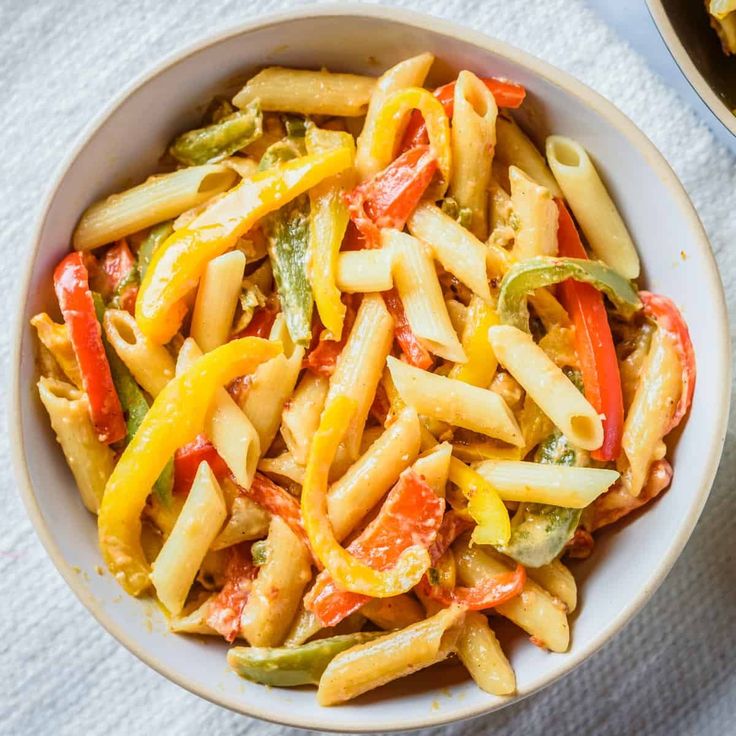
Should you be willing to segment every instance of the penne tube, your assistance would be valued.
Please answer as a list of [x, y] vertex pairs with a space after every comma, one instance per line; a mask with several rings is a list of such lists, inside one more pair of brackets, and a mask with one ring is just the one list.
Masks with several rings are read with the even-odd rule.
[[651, 345], [643, 366], [640, 379], [624, 423], [622, 438], [623, 457], [618, 463], [623, 472], [624, 485], [632, 496], [639, 495], [648, 477], [651, 463], [664, 457], [666, 450], [663, 439], [668, 430], [682, 390], [682, 376], [683, 368], [671, 336], [659, 327], [652, 336]]
[[168, 627], [170, 632], [215, 636], [220, 636], [218, 632], [211, 628], [207, 622], [207, 618], [209, 611], [209, 605], [212, 598], [208, 598], [202, 604], [186, 615], [173, 616], [168, 619]]
[[370, 622], [382, 629], [387, 631], [404, 628], [422, 621], [425, 617], [424, 611], [420, 603], [410, 594], [400, 594], [400, 595], [382, 599], [378, 598], [372, 599], [360, 609], [360, 613], [366, 617]]
[[262, 458], [258, 465], [258, 469], [262, 472], [268, 475], [275, 475], [282, 479], [286, 479], [300, 486], [304, 483], [305, 465], [297, 463], [291, 452], [285, 452], [275, 457]]
[[477, 685], [486, 692], [493, 695], [509, 695], [515, 692], [516, 688], [515, 674], [485, 616], [478, 612], [468, 611], [457, 644], [457, 655]]
[[457, 202], [460, 207], [470, 209], [471, 217], [469, 229], [480, 241], [488, 238], [488, 195], [496, 137], [495, 129], [498, 109], [493, 95], [478, 77], [471, 72], [463, 70], [459, 74], [455, 85], [451, 135], [453, 168], [450, 183], [450, 194]]
[[443, 660], [454, 651], [465, 615], [465, 610], [458, 606], [452, 606], [420, 622], [367, 643], [358, 645], [336, 656], [327, 667], [321, 677], [317, 694], [318, 703], [325, 706], [332, 705], [349, 700], [365, 692], [412, 673]]
[[490, 436], [516, 446], [522, 446], [524, 441], [521, 431], [512, 412], [498, 394], [457, 380], [430, 373], [403, 363], [390, 356], [387, 361], [391, 377], [403, 401], [416, 409], [419, 414]]
[[393, 341], [393, 321], [380, 295], [368, 294], [363, 297], [348, 339], [338, 359], [335, 371], [332, 375], [326, 404], [339, 394], [355, 401], [357, 406], [347, 433], [340, 446], [337, 461], [338, 465], [351, 463], [358, 458], [364, 426]]
[[268, 532], [270, 520], [270, 514], [259, 505], [246, 496], [242, 495], [236, 495], [232, 502], [230, 510], [230, 516], [222, 530], [213, 542], [211, 549], [217, 551], [245, 541], [249, 541], [265, 537]]
[[70, 384], [53, 379], [41, 377], [37, 384], [40, 398], [49, 416], [50, 422], [75, 480], [83, 503], [90, 512], [97, 514], [107, 481], [113, 470], [115, 463], [115, 455], [107, 445], [99, 441], [90, 418], [88, 403], [84, 393]]
[[212, 259], [206, 267], [199, 284], [191, 322], [190, 334], [204, 353], [228, 341], [239, 297], [241, 292], [246, 258], [240, 250], [234, 250]]
[[449, 317], [437, 274], [430, 251], [422, 242], [411, 236], [394, 229], [384, 228], [381, 232], [383, 248], [391, 252], [393, 259], [393, 277], [408, 321], [413, 332], [431, 352], [453, 362], [465, 362], [466, 357]]
[[[468, 309], [463, 303], [456, 299], [445, 299], [445, 303], [452, 326], [456, 333], [463, 334], [467, 321], [467, 315]], [[464, 345], [462, 349], [466, 349]]]
[[311, 578], [311, 556], [303, 543], [280, 516], [273, 516], [266, 541], [267, 548], [266, 561], [260, 568], [240, 617], [241, 633], [251, 646], [277, 646], [282, 644], [301, 602], [305, 587]]
[[70, 340], [66, 324], [55, 323], [46, 313], [39, 313], [29, 321], [36, 330], [39, 341], [51, 354], [61, 368], [66, 377], [78, 388], [82, 389], [82, 380], [76, 356]]
[[500, 274], [505, 271], [510, 261], [508, 254], [500, 248], [492, 248], [484, 244], [465, 228], [430, 201], [419, 204], [407, 222], [410, 233], [429, 245], [435, 258], [442, 264], [443, 268], [451, 273], [485, 301], [490, 300], [491, 296], [486, 268], [487, 260], [494, 272]]
[[[249, 488], [254, 478], [261, 452], [261, 448], [259, 436], [254, 426], [225, 388], [221, 388], [216, 391], [212, 402], [212, 406], [205, 424], [205, 433], [232, 473], [237, 483], [245, 488]], [[187, 338], [179, 353], [176, 369], [178, 374], [186, 370], [203, 354], [193, 338]]]
[[[495, 611], [510, 620], [533, 637], [537, 643], [554, 652], [566, 652], [569, 645], [569, 625], [563, 605], [530, 579], [527, 577], [522, 594], [505, 603], [495, 607]], [[453, 546], [458, 575], [464, 584], [470, 586], [481, 585], [491, 577], [508, 572], [510, 567], [501, 557], [492, 553], [492, 548], [480, 545], [468, 546], [469, 539], [466, 534]]]
[[489, 340], [495, 354], [499, 361], [541, 409], [573, 444], [585, 450], [594, 450], [600, 447], [603, 441], [603, 430], [601, 418], [589, 402], [564, 373], [533, 340], [532, 336], [510, 325], [500, 325], [489, 328]]
[[413, 468], [417, 474], [421, 476], [437, 495], [443, 497], [445, 496], [445, 491], [450, 471], [450, 466], [452, 455], [452, 445], [448, 442], [443, 442], [430, 450], [417, 459], [413, 464]]
[[392, 93], [405, 88], [422, 86], [435, 57], [430, 53], [424, 53], [402, 61], [384, 72], [378, 80], [371, 94], [365, 121], [361, 132], [358, 138], [355, 164], [358, 176], [361, 181], [369, 178], [382, 169], [382, 165], [372, 154], [376, 132], [376, 119], [380, 110], [388, 97]]
[[329, 386], [329, 380], [322, 376], [318, 376], [306, 371], [291, 397], [286, 403], [282, 412], [281, 427], [281, 434], [295, 463], [301, 466], [306, 466], [311, 440], [319, 425], [320, 416], [325, 403]]
[[392, 264], [392, 252], [384, 247], [358, 251], [346, 251], [339, 254], [337, 262], [337, 287], [341, 292], [352, 293], [360, 293], [384, 291], [393, 288]]
[[527, 576], [564, 604], [568, 614], [573, 613], [577, 606], [577, 587], [574, 576], [566, 566], [558, 559], [537, 568], [527, 568]]
[[175, 375], [175, 360], [165, 347], [156, 343], [142, 333], [134, 317], [126, 311], [109, 309], [104, 312], [103, 323], [106, 337], [119, 357], [130, 371], [138, 384], [154, 398]]
[[83, 214], [73, 234], [72, 243], [75, 250], [90, 250], [112, 242], [156, 224], [176, 217], [185, 211], [206, 201], [230, 188], [236, 182], [237, 174], [225, 165], [204, 165], [182, 169], [169, 173], [151, 177], [142, 184], [107, 198], [90, 206]]
[[618, 472], [603, 468], [577, 467], [521, 461], [501, 460], [486, 460], [475, 465], [474, 469], [494, 487], [504, 501], [526, 502], [547, 504], [571, 508], [585, 508], [610, 487], [620, 477]]
[[588, 154], [578, 142], [564, 136], [549, 136], [546, 143], [547, 159], [567, 201], [591, 248], [596, 256], [628, 279], [638, 278], [640, 271], [639, 258], [627, 228]]
[[534, 144], [511, 118], [499, 115], [496, 125], [496, 142], [495, 157], [497, 161], [505, 167], [516, 166], [537, 183], [549, 190], [553, 197], [562, 197], [562, 192], [555, 178], [547, 165], [543, 156]]
[[395, 420], [383, 433], [329, 490], [327, 500], [328, 512], [335, 536], [340, 542], [353, 531], [395, 483], [401, 473], [413, 463], [418, 454], [420, 446], [420, 426], [416, 412], [411, 408], [406, 408], [398, 414]]
[[221, 490], [208, 464], [202, 462], [174, 527], [153, 564], [150, 578], [158, 597], [169, 612], [175, 615], [182, 610], [191, 586], [209, 548], [220, 530], [227, 514], [225, 503]]
[[510, 166], [509, 171], [509, 179], [511, 190], [511, 198], [514, 212], [518, 220], [518, 229], [515, 236], [513, 255], [516, 260], [522, 260], [536, 256], [555, 256], [558, 251], [557, 235], [558, 219], [558, 211], [549, 191], [534, 181], [516, 166]]
[[360, 116], [366, 113], [371, 95], [376, 85], [376, 78], [358, 75], [276, 67], [268, 67], [251, 78], [244, 87], [233, 99], [233, 105], [242, 109], [255, 100], [259, 100], [263, 111], [291, 112], [305, 115]]

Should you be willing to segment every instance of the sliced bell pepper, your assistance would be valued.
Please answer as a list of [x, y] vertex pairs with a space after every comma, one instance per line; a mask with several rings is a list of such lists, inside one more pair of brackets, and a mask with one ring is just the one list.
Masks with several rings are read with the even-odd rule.
[[410, 149], [391, 162], [386, 168], [358, 186], [345, 196], [351, 218], [368, 243], [369, 247], [379, 247], [380, 228], [387, 227], [401, 230], [419, 202], [431, 182], [437, 167], [437, 159], [427, 145]]
[[[481, 80], [493, 95], [498, 108], [519, 108], [526, 97], [526, 91], [523, 86], [504, 80], [492, 78], [481, 78]], [[404, 134], [401, 150], [406, 150], [413, 146], [425, 144], [428, 139], [423, 117], [419, 111], [415, 110], [412, 114]], [[442, 104], [446, 114], [451, 120], [454, 110], [454, 93], [456, 81], [435, 88], [433, 94]]]
[[340, 340], [327, 339], [326, 335], [331, 335], [325, 326], [317, 333], [316, 329], [314, 334], [318, 334], [318, 338], [304, 358], [303, 367], [314, 374], [329, 377], [333, 374], [339, 357], [346, 343], [355, 320], [356, 310], [353, 305], [354, 301], [351, 294], [343, 294], [342, 301], [345, 311]]
[[450, 510], [444, 516], [436, 537], [435, 541], [429, 550], [430, 558], [433, 564], [437, 563], [447, 550], [461, 534], [470, 529], [474, 525], [471, 521], [459, 514], [454, 510]]
[[284, 489], [260, 473], [256, 473], [252, 484], [248, 489], [238, 486], [240, 492], [246, 495], [270, 513], [283, 519], [292, 531], [304, 542], [308, 549], [311, 549], [309, 541], [303, 525], [301, 510], [297, 499]]
[[140, 289], [136, 305], [136, 318], [143, 332], [158, 343], [165, 344], [175, 335], [187, 310], [184, 298], [195, 287], [210, 260], [232, 248], [239, 237], [248, 231], [256, 221], [302, 194], [324, 178], [338, 173], [351, 165], [352, 153], [348, 147], [322, 153], [300, 157], [242, 180], [239, 184], [210, 206], [190, 224], [172, 233], [153, 255]]
[[419, 544], [412, 544], [401, 552], [391, 566], [383, 570], [377, 570], [362, 561], [341, 546], [335, 537], [327, 511], [327, 489], [329, 472], [339, 445], [347, 431], [356, 409], [356, 402], [339, 393], [323, 410], [319, 427], [312, 441], [302, 489], [301, 504], [303, 521], [312, 549], [339, 587], [344, 590], [373, 597], [390, 597], [408, 591], [417, 584], [430, 565], [430, 560], [426, 548]]
[[74, 252], [67, 255], [56, 268], [54, 274], [54, 287], [61, 311], [68, 329], [70, 339], [80, 369], [83, 387], [88, 398], [91, 420], [99, 440], [107, 444], [122, 440], [126, 435], [126, 426], [122, 409], [113, 381], [108, 360], [105, 353], [100, 325], [97, 319], [94, 303], [90, 289], [88, 272], [83, 262], [83, 253]]
[[687, 325], [676, 305], [669, 298], [646, 291], [641, 291], [640, 296], [644, 305], [644, 314], [657, 323], [658, 328], [667, 332], [673, 340], [683, 369], [683, 386], [681, 395], [676, 409], [666, 433], [668, 433], [679, 424], [687, 412], [691, 402], [694, 391], [696, 378], [696, 366], [694, 350]]
[[257, 575], [258, 569], [253, 563], [251, 552], [251, 543], [245, 542], [228, 548], [228, 558], [225, 569], [225, 583], [221, 591], [208, 601], [205, 621], [209, 626], [220, 634], [229, 642], [234, 641], [240, 630], [240, 620], [242, 611], [248, 599], [253, 581]]
[[218, 453], [214, 446], [208, 441], [204, 435], [200, 434], [192, 441], [177, 449], [174, 458], [174, 485], [173, 492], [178, 495], [185, 495], [189, 492], [201, 462], [206, 461], [218, 481], [229, 475], [229, 470], [225, 462]]
[[395, 288], [383, 293], [384, 301], [389, 312], [394, 320], [394, 329], [396, 339], [409, 364], [422, 369], [427, 370], [433, 365], [433, 359], [431, 355], [411, 329], [400, 298]]
[[137, 596], [149, 587], [149, 569], [141, 544], [141, 515], [152, 486], [177, 448], [189, 442], [202, 432], [213, 397], [218, 389], [238, 376], [254, 371], [260, 364], [278, 355], [282, 349], [280, 344], [256, 338], [244, 338], [229, 342], [198, 358], [188, 370], [172, 379], [157, 396], [135, 435], [123, 453], [106, 485], [98, 519], [99, 542], [105, 562], [114, 576], [127, 592]]
[[95, 290], [100, 292], [106, 302], [110, 302], [111, 306], [133, 312], [138, 290], [138, 274], [136, 262], [125, 239], [121, 239], [108, 249], [99, 263], [98, 278], [94, 278], [92, 274], [90, 279]]
[[529, 316], [526, 301], [528, 295], [538, 288], [550, 286], [569, 279], [590, 284], [610, 298], [620, 313], [627, 318], [643, 307], [633, 285], [614, 270], [600, 262], [578, 258], [567, 258], [539, 256], [518, 262], [507, 271], [502, 281], [498, 305], [498, 313], [503, 323], [512, 325], [529, 333]]
[[489, 577], [478, 585], [471, 588], [458, 586], [453, 589], [447, 589], [439, 585], [433, 585], [427, 575], [424, 576], [419, 587], [421, 592], [428, 597], [447, 607], [454, 604], [458, 604], [471, 611], [485, 610], [505, 603], [522, 593], [526, 580], [526, 569], [521, 565], [517, 565], [515, 570]]
[[[597, 412], [603, 416], [604, 437], [602, 446], [591, 454], [596, 460], [609, 461], [617, 459], [620, 453], [624, 419], [623, 396], [619, 366], [602, 294], [594, 286], [570, 279], [562, 282], [559, 288], [559, 296], [575, 327], [575, 345], [582, 374], [585, 395]], [[555, 198], [558, 209], [558, 244], [560, 256], [579, 259], [587, 259], [587, 255], [569, 211], [561, 199]]]
[[[409, 470], [402, 474], [399, 480], [389, 493], [378, 515], [348, 547], [347, 551], [356, 558], [378, 570], [385, 569], [394, 564], [405, 549], [417, 544], [427, 548], [434, 543], [443, 518], [444, 500], [436, 495], [424, 480], [413, 471]], [[337, 586], [328, 571], [322, 571], [306, 598], [305, 607], [316, 615], [325, 626], [334, 626], [369, 600], [368, 596], [341, 590]]]

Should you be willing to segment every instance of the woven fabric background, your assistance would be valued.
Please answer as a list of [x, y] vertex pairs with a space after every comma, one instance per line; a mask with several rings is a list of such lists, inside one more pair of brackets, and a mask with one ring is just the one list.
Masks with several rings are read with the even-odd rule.
[[[736, 436], [732, 419], [720, 472], [705, 512], [681, 559], [654, 598], [624, 631], [571, 675], [537, 695], [493, 715], [444, 729], [451, 736], [569, 734], [662, 736], [736, 734], [736, 558]], [[0, 293], [2, 313], [10, 317], [16, 309], [16, 289], [34, 221], [50, 178], [81, 129], [124, 84], [168, 53], [214, 29], [264, 13], [305, 3], [285, 0], [95, 0], [0, 0], [0, 173]], [[15, 489], [8, 449], [13, 437], [5, 425], [0, 438], [0, 734], [30, 734], [174, 734], [184, 736], [206, 733], [280, 736], [290, 730], [233, 715], [184, 691], [144, 666], [101, 629], [64, 584], [34, 534]], [[698, 117], [583, 0], [427, 0], [423, 3], [395, 2], [457, 21], [510, 42], [570, 72], [614, 102], [651, 138], [675, 169], [699, 212], [716, 253], [732, 311], [736, 305], [736, 157], [717, 142]], [[0, 331], [0, 355], [4, 389], [9, 384], [9, 329]], [[723, 386], [724, 403], [732, 387]]]

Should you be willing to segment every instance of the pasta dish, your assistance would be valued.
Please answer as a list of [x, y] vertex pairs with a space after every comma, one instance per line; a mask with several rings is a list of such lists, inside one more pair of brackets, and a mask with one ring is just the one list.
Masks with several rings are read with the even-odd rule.
[[712, 27], [718, 35], [723, 51], [727, 55], [736, 54], [736, 0], [706, 0], [706, 8], [709, 15], [710, 23]]
[[271, 67], [259, 71], [234, 97], [213, 99], [200, 126], [173, 139], [159, 172], [141, 184], [94, 203], [81, 215], [68, 252], [51, 277], [59, 308], [32, 318], [38, 341], [38, 393], [87, 509], [97, 516], [100, 551], [111, 576], [132, 596], [153, 596], [164, 606], [172, 632], [220, 637], [230, 644], [227, 664], [243, 678], [271, 686], [316, 685], [319, 704], [331, 706], [446, 659], [456, 656], [482, 690], [499, 696], [515, 692], [515, 674], [494, 630], [502, 616], [528, 634], [533, 645], [557, 654], [567, 650], [578, 588], [566, 561], [591, 555], [595, 532], [653, 501], [673, 478], [665, 441], [687, 414], [695, 386], [695, 360], [687, 326], [672, 300], [637, 288], [640, 260], [627, 228], [586, 150], [574, 139], [552, 134], [541, 152], [512, 117], [527, 91], [512, 81], [461, 70], [454, 81], [431, 90], [424, 85], [435, 57], [427, 52], [394, 65], [379, 77]]

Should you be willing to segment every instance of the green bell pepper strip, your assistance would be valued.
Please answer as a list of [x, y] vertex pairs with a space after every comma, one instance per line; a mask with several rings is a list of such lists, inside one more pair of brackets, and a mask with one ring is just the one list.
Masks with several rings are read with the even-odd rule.
[[357, 645], [387, 635], [383, 630], [376, 632], [361, 632], [320, 639], [295, 647], [266, 648], [256, 647], [235, 647], [230, 649], [227, 656], [229, 666], [239, 675], [251, 681], [266, 685], [281, 687], [288, 687], [319, 683], [320, 677], [330, 662], [340, 653]]
[[[531, 503], [522, 503], [511, 520], [511, 535], [509, 543], [495, 547], [513, 559], [531, 568], [540, 567], [551, 562], [559, 555], [577, 527], [583, 510], [550, 505]], [[541, 463], [574, 466], [586, 466], [590, 463], [588, 453], [570, 444], [566, 437], [556, 430], [540, 444], [535, 455], [535, 461]]]
[[139, 249], [137, 259], [137, 268], [140, 281], [142, 281], [145, 275], [151, 260], [155, 252], [173, 231], [173, 226], [172, 221], [167, 221], [154, 226], [149, 232]]
[[503, 323], [512, 325], [529, 333], [529, 315], [526, 302], [527, 296], [536, 289], [553, 285], [569, 279], [588, 283], [607, 295], [624, 318], [629, 318], [643, 306], [635, 289], [629, 281], [609, 267], [598, 261], [572, 258], [536, 257], [515, 263], [507, 272], [502, 281], [498, 304], [498, 313]]
[[[97, 293], [93, 293], [96, 314], [101, 326], [103, 344], [108, 360], [114, 385], [126, 417], [126, 424], [127, 434], [125, 440], [126, 445], [130, 442], [138, 430], [149, 408], [147, 400], [127, 367], [122, 361], [107, 340], [102, 326], [104, 313], [106, 308], [102, 297]], [[166, 465], [153, 486], [153, 490], [160, 502], [168, 508], [172, 499], [174, 475], [173, 456]]]
[[244, 109], [233, 113], [208, 126], [185, 132], [176, 138], [169, 149], [172, 156], [185, 165], [194, 166], [218, 162], [250, 144], [263, 135], [262, 116], [259, 102], [255, 100]]

